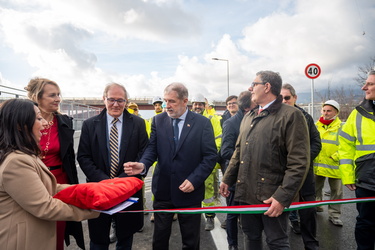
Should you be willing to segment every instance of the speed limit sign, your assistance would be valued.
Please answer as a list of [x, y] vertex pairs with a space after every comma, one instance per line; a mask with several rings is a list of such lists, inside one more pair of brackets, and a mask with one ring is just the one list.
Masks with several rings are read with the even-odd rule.
[[321, 73], [321, 69], [319, 65], [313, 63], [308, 65], [307, 66], [305, 69], [305, 74], [308, 78], [313, 79], [315, 79], [319, 77]]

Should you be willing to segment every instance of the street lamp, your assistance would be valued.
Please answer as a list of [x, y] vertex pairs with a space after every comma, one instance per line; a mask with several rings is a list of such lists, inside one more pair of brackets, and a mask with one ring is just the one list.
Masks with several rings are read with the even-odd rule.
[[212, 58], [212, 60], [226, 61], [227, 63], [227, 97], [229, 97], [229, 61], [228, 59]]

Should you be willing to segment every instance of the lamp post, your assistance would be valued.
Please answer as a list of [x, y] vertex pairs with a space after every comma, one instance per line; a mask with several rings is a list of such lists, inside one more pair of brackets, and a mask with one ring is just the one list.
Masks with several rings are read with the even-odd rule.
[[229, 60], [227, 59], [216, 58], [212, 58], [212, 60], [225, 61], [227, 62], [227, 98], [229, 95]]

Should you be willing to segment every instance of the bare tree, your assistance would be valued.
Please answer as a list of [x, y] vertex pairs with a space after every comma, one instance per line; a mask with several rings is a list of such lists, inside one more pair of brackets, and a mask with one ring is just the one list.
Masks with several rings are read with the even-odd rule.
[[370, 70], [374, 70], [375, 68], [375, 56], [373, 56], [370, 58], [370, 62], [364, 65], [358, 67], [358, 70], [357, 77], [356, 77], [353, 79], [357, 82], [358, 86], [360, 86], [362, 87], [367, 78], [367, 75]]

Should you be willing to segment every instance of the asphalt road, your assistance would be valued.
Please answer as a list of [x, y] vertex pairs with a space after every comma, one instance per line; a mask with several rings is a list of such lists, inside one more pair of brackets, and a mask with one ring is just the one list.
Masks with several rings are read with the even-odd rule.
[[[357, 212], [354, 204], [346, 204], [342, 206], [342, 219], [344, 226], [339, 228], [328, 221], [327, 206], [324, 207], [324, 212], [318, 213], [318, 238], [320, 242], [320, 249], [332, 250], [337, 249], [347, 250], [356, 249], [356, 246], [354, 238], [354, 231], [355, 219]], [[217, 214], [215, 221], [215, 229], [209, 232], [204, 230], [204, 219], [202, 215], [201, 238], [201, 249], [208, 250], [216, 250], [227, 249], [226, 234], [225, 230], [220, 227], [220, 223], [225, 220], [225, 214]], [[145, 215], [145, 223], [143, 232], [137, 233], [135, 234], [134, 239], [133, 249], [138, 250], [147, 250], [152, 249], [151, 245], [152, 239], [153, 223], [151, 223], [149, 219], [151, 215]], [[170, 250], [181, 249], [181, 238], [179, 234], [179, 226], [177, 220], [173, 225], [172, 233], [170, 243]], [[300, 235], [297, 235], [290, 231], [290, 239], [291, 249], [296, 250], [303, 249], [303, 243]], [[150, 185], [151, 181], [151, 176], [149, 176], [145, 179], [146, 189], [147, 208], [152, 209]], [[86, 220], [83, 224], [85, 235], [86, 248], [88, 249], [89, 239]], [[344, 187], [344, 198], [355, 198], [354, 193]], [[239, 249], [243, 249], [243, 239], [241, 230], [239, 230]], [[64, 249], [73, 250], [79, 249], [76, 245], [73, 238], [72, 240], [72, 244]], [[79, 168], [79, 178], [81, 183], [86, 181], [84, 175]], [[115, 244], [111, 244], [109, 249], [115, 249]], [[264, 248], [268, 249], [265, 242], [264, 243]], [[325, 190], [329, 190], [327, 184]], [[325, 199], [330, 199], [326, 195]]]
[[[317, 234], [320, 245], [320, 249], [335, 250], [352, 250], [356, 249], [356, 245], [354, 235], [355, 218], [357, 215], [355, 204], [346, 204], [342, 206], [342, 213], [341, 220], [345, 223], [343, 227], [334, 226], [328, 219], [327, 206], [324, 206], [324, 212], [318, 213], [318, 230]], [[225, 214], [217, 214], [215, 221], [215, 229], [211, 231], [204, 231], [204, 219], [202, 215], [201, 234], [201, 250], [227, 250], [226, 231], [219, 226], [225, 219]], [[144, 231], [134, 235], [133, 250], [147, 250], [152, 249], [152, 238], [153, 224], [149, 219], [151, 215], [149, 213], [145, 218]], [[179, 234], [179, 226], [177, 220], [173, 225], [172, 233], [170, 243], [170, 250], [176, 250], [181, 249], [181, 238]], [[295, 234], [290, 230], [289, 234], [291, 249], [296, 250], [303, 249], [303, 243], [300, 235]], [[150, 187], [151, 181], [151, 174], [145, 178], [146, 192], [146, 203], [148, 208], [152, 210], [151, 193]], [[86, 249], [89, 249], [89, 240], [87, 222], [83, 221], [85, 236]], [[344, 198], [354, 198], [355, 194], [344, 187]], [[239, 228], [239, 249], [244, 249], [243, 244], [243, 238], [241, 230]], [[71, 238], [72, 244], [64, 249], [73, 250], [79, 249], [75, 243], [74, 239]], [[85, 183], [85, 177], [79, 167], [78, 169], [80, 182]], [[111, 244], [109, 249], [115, 249], [115, 244]], [[264, 250], [268, 248], [264, 240]], [[75, 145], [78, 146], [78, 134]], [[328, 183], [326, 183], [325, 190], [328, 190]], [[330, 199], [326, 195], [324, 199]], [[221, 204], [225, 204], [223, 198]]]

